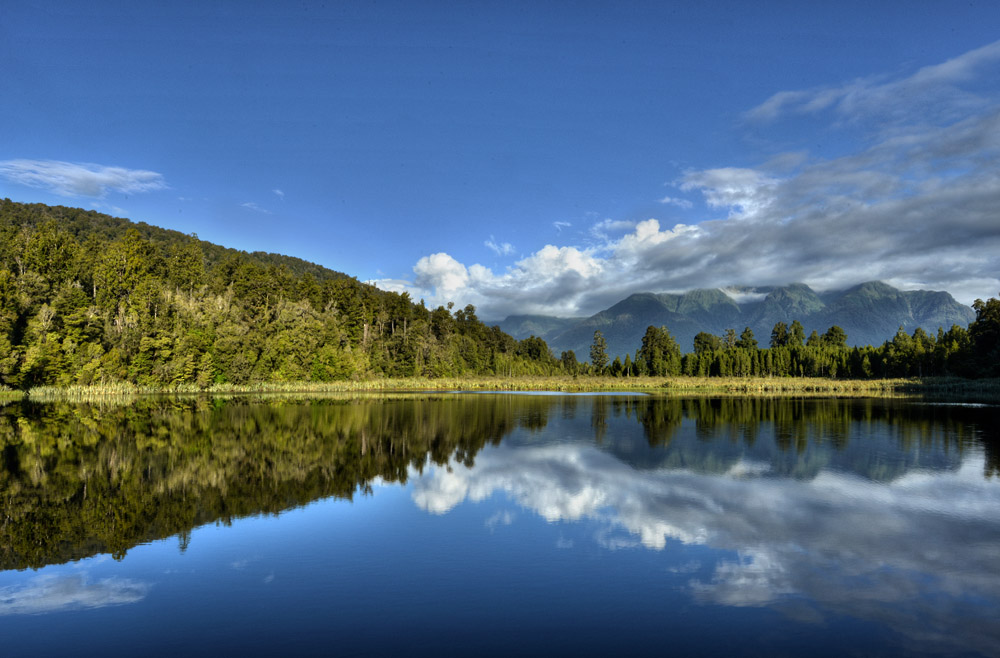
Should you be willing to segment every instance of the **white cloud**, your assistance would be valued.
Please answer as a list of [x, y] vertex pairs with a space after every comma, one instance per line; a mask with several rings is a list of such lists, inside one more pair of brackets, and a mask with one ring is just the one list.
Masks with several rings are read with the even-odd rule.
[[484, 245], [493, 251], [499, 256], [513, 255], [516, 251], [513, 245], [507, 242], [497, 243], [492, 235], [491, 235], [489, 240], [485, 241]]
[[466, 288], [470, 280], [469, 272], [467, 268], [446, 253], [437, 253], [421, 258], [413, 268], [416, 275], [416, 285], [422, 288], [446, 293], [460, 291]]
[[571, 222], [561, 221], [554, 221], [553, 225], [557, 230], [560, 234], [563, 228], [568, 228], [572, 226]]
[[727, 287], [720, 290], [738, 304], [761, 301], [766, 298], [767, 292], [759, 292], [753, 289], [746, 289]]
[[129, 194], [149, 192], [168, 188], [162, 174], [150, 171], [129, 169], [92, 164], [42, 160], [22, 160], [0, 161], [0, 176], [18, 184], [46, 190], [62, 196], [75, 196], [103, 198], [110, 192]]
[[241, 207], [263, 214], [272, 214], [271, 211], [258, 205], [257, 203], [253, 202], [245, 202], [240, 204]]
[[703, 194], [708, 205], [713, 208], [731, 208], [730, 217], [754, 217], [774, 203], [778, 181], [756, 170], [741, 168], [721, 168], [701, 171], [689, 172], [683, 177], [680, 187], [685, 191], [697, 190]]
[[285, 192], [280, 189], [273, 189], [272, 192], [281, 199], [284, 200], [285, 196]]

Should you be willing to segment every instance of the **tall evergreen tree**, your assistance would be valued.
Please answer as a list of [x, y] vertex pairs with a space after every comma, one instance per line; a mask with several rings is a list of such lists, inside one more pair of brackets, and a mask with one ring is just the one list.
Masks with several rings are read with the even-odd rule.
[[758, 344], [758, 343], [751, 328], [748, 325], [741, 334], [735, 345], [737, 348], [746, 349], [756, 349]]
[[794, 320], [790, 326], [788, 336], [788, 340], [787, 345], [791, 347], [799, 347], [803, 346], [806, 337], [803, 325], [798, 320]]
[[593, 337], [593, 342], [590, 351], [590, 361], [597, 374], [603, 374], [608, 363], [607, 344], [606, 340], [600, 330], [596, 330]]
[[637, 354], [637, 361], [643, 361], [647, 374], [653, 376], [680, 375], [681, 367], [681, 356], [679, 346], [666, 327], [659, 327], [649, 326], [642, 340], [642, 345]]
[[773, 327], [769, 344], [771, 348], [784, 347], [788, 345], [789, 339], [789, 333], [788, 326], [783, 322], [778, 322]]

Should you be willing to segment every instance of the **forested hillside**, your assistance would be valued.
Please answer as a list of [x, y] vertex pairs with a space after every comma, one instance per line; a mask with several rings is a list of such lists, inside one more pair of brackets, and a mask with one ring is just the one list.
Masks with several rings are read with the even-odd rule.
[[18, 203], [0, 200], [0, 384], [11, 388], [127, 381], [143, 385], [235, 383], [309, 380], [315, 381], [386, 376], [450, 376], [466, 374], [549, 374], [559, 367], [542, 340], [531, 338], [519, 341], [479, 321], [472, 306], [453, 312], [448, 308], [429, 309], [403, 295], [376, 289], [343, 274], [295, 258], [257, 252], [250, 254], [218, 246], [181, 233], [79, 209]]

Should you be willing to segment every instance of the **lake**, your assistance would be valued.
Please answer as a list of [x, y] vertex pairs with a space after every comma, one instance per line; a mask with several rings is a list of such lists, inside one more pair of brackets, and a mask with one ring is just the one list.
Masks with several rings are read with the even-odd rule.
[[9, 404], [0, 408], [0, 633], [3, 655], [610, 655], [795, 656], [995, 655], [1000, 642], [1000, 418], [997, 406], [894, 399], [683, 398], [641, 395], [427, 394], [392, 396], [141, 399], [128, 404]]

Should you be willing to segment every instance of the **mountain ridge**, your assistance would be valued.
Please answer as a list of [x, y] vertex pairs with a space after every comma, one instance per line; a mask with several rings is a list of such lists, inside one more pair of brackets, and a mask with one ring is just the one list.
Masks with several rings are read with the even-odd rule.
[[[973, 309], [958, 302], [946, 291], [919, 290], [902, 291], [881, 281], [866, 281], [844, 289], [817, 292], [804, 283], [762, 287], [734, 287], [729, 289], [751, 298], [763, 295], [764, 298], [738, 302], [721, 288], [695, 289], [682, 293], [634, 293], [594, 315], [578, 320], [533, 315], [532, 327], [550, 329], [536, 334], [545, 340], [554, 351], [574, 350], [580, 358], [586, 358], [595, 330], [601, 330], [608, 343], [609, 356], [634, 354], [641, 344], [642, 336], [648, 326], [666, 326], [685, 352], [692, 350], [694, 336], [702, 330], [717, 336], [732, 328], [738, 333], [749, 326], [762, 347], [767, 345], [774, 325], [780, 321], [790, 325], [796, 319], [804, 325], [807, 335], [814, 330], [821, 334], [834, 324], [845, 329], [850, 345], [879, 345], [892, 338], [900, 326], [910, 332], [920, 327], [931, 334], [941, 327], [947, 330], [953, 325], [966, 326], [976, 318]], [[525, 325], [512, 322], [510, 316], [497, 325], [515, 338], [522, 339]]]

